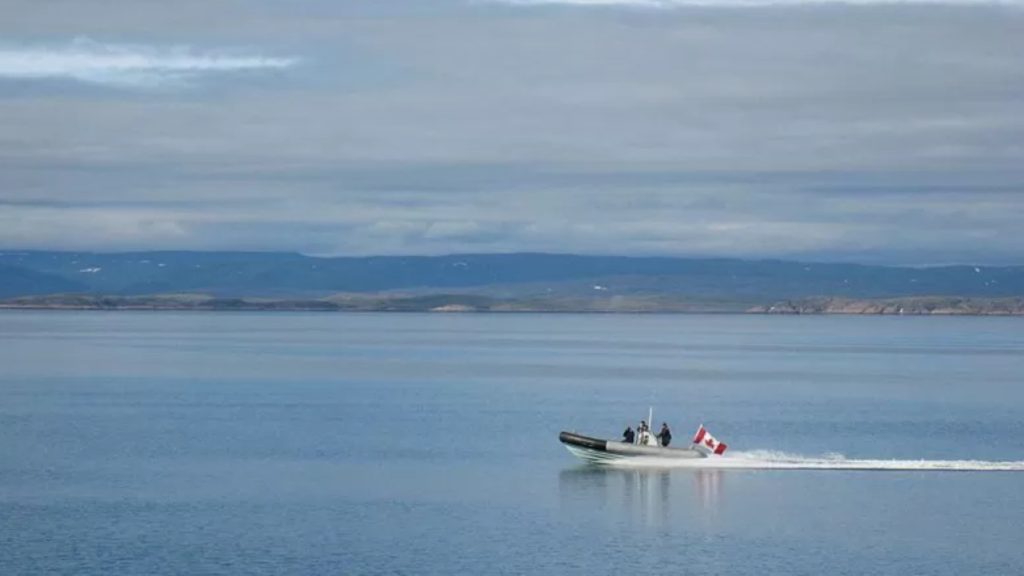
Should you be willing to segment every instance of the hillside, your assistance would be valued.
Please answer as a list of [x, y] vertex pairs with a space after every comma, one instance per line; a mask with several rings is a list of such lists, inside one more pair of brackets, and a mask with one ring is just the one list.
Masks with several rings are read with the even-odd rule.
[[336, 294], [365, 295], [383, 297], [457, 294], [508, 301], [574, 302], [618, 298], [645, 308], [678, 307], [680, 302], [697, 303], [715, 302], [715, 308], [739, 309], [783, 301], [820, 297], [864, 299], [940, 296], [989, 299], [1024, 296], [1024, 267], [951, 266], [924, 268], [875, 266], [852, 264], [647, 257], [617, 257], [540, 254], [455, 255], [432, 257], [361, 257], [319, 258], [287, 253], [185, 252], [86, 253], [80, 252], [11, 251], [0, 253], [0, 298], [54, 294], [76, 294], [117, 296], [192, 293], [223, 299], [266, 298], [281, 300], [320, 300]]
[[86, 291], [88, 289], [86, 285], [73, 279], [60, 275], [44, 273], [34, 270], [16, 266], [9, 266], [0, 264], [0, 298], [6, 298], [18, 296]]
[[912, 297], [884, 299], [813, 298], [794, 301], [787, 301], [753, 307], [747, 312], [770, 314], [842, 314], [875, 315], [1024, 315], [1024, 298], [986, 298], [934, 297]]

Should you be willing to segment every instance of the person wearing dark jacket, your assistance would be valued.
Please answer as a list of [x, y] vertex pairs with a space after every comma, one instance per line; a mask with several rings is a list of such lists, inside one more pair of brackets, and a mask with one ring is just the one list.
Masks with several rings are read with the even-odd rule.
[[671, 432], [667, 424], [663, 422], [660, 432], [655, 436], [660, 440], [660, 444], [663, 448], [669, 446], [672, 437]]
[[635, 442], [635, 433], [631, 427], [627, 426], [627, 429], [623, 433], [623, 442], [631, 444]]

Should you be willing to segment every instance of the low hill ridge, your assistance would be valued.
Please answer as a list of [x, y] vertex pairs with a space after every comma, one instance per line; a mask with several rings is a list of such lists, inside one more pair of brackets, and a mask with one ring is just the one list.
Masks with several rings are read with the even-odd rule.
[[822, 308], [821, 299], [870, 300], [929, 297], [952, 297], [980, 301], [1024, 296], [1024, 266], [948, 266], [919, 268], [852, 264], [710, 258], [591, 256], [535, 253], [323, 258], [286, 253], [157, 251], [121, 253], [0, 251], [0, 299], [60, 294], [117, 297], [169, 294], [201, 294], [222, 302], [240, 299], [329, 302], [323, 307], [337, 307], [339, 294], [392, 300], [441, 295], [450, 296], [432, 307], [442, 310], [488, 309], [499, 302], [517, 310], [530, 301], [540, 308], [592, 308], [652, 311], [667, 309], [753, 310], [794, 301], [792, 314]]

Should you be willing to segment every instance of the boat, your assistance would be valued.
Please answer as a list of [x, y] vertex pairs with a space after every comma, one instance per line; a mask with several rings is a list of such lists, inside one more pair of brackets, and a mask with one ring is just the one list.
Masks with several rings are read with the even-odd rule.
[[707, 454], [700, 450], [689, 447], [682, 448], [672, 447], [653, 446], [596, 438], [565, 431], [559, 433], [559, 439], [572, 454], [587, 462], [601, 464], [634, 457], [650, 457], [680, 459], [693, 459], [706, 458]]
[[713, 438], [702, 423], [690, 445], [683, 447], [660, 446], [656, 437], [648, 430], [643, 430], [635, 436], [635, 442], [628, 442], [598, 438], [567, 431], [560, 431], [559, 440], [572, 454], [589, 463], [606, 464], [631, 458], [646, 457], [673, 459], [698, 459], [719, 456], [725, 452], [727, 445]]

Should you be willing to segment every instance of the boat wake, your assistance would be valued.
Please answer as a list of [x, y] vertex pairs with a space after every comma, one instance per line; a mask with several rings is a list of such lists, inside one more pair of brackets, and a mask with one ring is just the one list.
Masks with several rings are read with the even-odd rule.
[[755, 450], [700, 459], [680, 460], [652, 457], [625, 458], [608, 462], [610, 466], [621, 467], [710, 469], [785, 470], [906, 471], [951, 471], [974, 472], [1024, 472], [1024, 461], [942, 460], [849, 459], [840, 454], [828, 454], [821, 456], [806, 456], [766, 450]]

